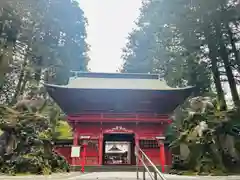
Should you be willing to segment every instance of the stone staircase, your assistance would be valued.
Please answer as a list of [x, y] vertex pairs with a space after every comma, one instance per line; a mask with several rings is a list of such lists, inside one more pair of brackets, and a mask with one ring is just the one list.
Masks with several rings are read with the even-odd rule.
[[[103, 165], [101, 166], [86, 166], [85, 168], [85, 172], [122, 172], [120, 171], [129, 172], [135, 172], [136, 170], [136, 166], [134, 165]], [[79, 166], [75, 166], [77, 167], [71, 167], [71, 170], [74, 171], [81, 171], [81, 167]], [[140, 171], [144, 170], [143, 169], [143, 167], [140, 167]], [[156, 167], [159, 169], [160, 171], [160, 167]], [[150, 169], [152, 168], [150, 167], [149, 167]]]

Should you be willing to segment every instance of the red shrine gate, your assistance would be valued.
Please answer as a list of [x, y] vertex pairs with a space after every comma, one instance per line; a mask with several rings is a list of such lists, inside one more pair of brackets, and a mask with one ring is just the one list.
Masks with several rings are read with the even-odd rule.
[[[77, 158], [71, 158], [71, 146], [70, 142], [66, 143], [67, 147], [61, 146], [56, 146], [56, 151], [63, 155], [72, 166], [83, 166], [116, 165], [132, 165], [136, 164], [136, 158], [134, 152], [136, 145], [140, 147], [152, 161], [156, 166], [161, 166], [163, 172], [165, 166], [171, 165], [171, 154], [165, 141], [165, 131], [167, 127], [171, 122], [170, 116], [174, 109], [190, 95], [192, 88], [175, 89], [169, 87], [159, 80], [158, 75], [128, 74], [115, 74], [93, 73], [78, 73], [79, 77], [74, 80], [67, 86], [46, 85], [48, 91], [50, 95], [58, 104], [68, 116], [68, 122], [73, 128], [74, 135], [72, 145], [75, 146], [81, 146], [81, 157]], [[74, 87], [77, 83], [78, 87]]]

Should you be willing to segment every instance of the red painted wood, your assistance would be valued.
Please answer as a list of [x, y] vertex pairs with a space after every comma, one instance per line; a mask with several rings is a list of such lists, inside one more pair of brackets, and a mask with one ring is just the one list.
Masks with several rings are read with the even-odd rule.
[[[144, 153], [148, 156], [153, 163], [158, 166], [161, 166], [160, 158], [160, 154], [159, 149], [143, 149]], [[169, 158], [173, 155], [169, 152], [168, 148], [165, 148], [165, 156], [166, 162], [165, 160], [165, 165], [171, 165], [172, 163], [171, 158]]]
[[[156, 136], [163, 135], [166, 128], [167, 127], [163, 124], [159, 123], [147, 123], [143, 124], [139, 123], [136, 127], [136, 124], [134, 123], [107, 123], [100, 125], [101, 124], [89, 123], [83, 123], [78, 126], [77, 125], [76, 129], [80, 137], [83, 136], [90, 136], [90, 138], [95, 137], [93, 138], [99, 137], [102, 132], [104, 132], [106, 133], [110, 131], [118, 126], [122, 126], [121, 127], [126, 129], [126, 131], [132, 132], [138, 135], [140, 139], [155, 139]], [[120, 130], [119, 133], [121, 132]]]
[[54, 150], [56, 152], [60, 155], [64, 157], [69, 164], [72, 164], [72, 158], [70, 157], [71, 153], [71, 148], [69, 147], [55, 147]]
[[[91, 150], [87, 148], [86, 153], [86, 161], [85, 165], [88, 166], [97, 165], [101, 165], [102, 163], [102, 156], [99, 156], [99, 152], [98, 152], [95, 150]], [[161, 165], [159, 155], [159, 149], [142, 149], [151, 160], [154, 164], [158, 166]], [[73, 165], [72, 162], [70, 155], [71, 151], [71, 148], [69, 147], [58, 147], [54, 149], [56, 150], [55, 151], [64, 157], [70, 165]], [[166, 165], [171, 165], [172, 163], [172, 155], [168, 148], [165, 148]], [[81, 166], [81, 158], [77, 158], [79, 159], [76, 159], [75, 164], [77, 166]], [[141, 165], [140, 161], [139, 164]], [[101, 161], [100, 159], [101, 157]]]
[[[98, 150], [96, 149], [94, 149], [88, 146], [86, 146], [86, 150], [85, 163], [84, 165], [86, 166], [89, 165], [98, 165]], [[78, 162], [77, 160], [77, 164], [78, 166], [82, 166], [82, 158], [79, 158]], [[83, 150], [82, 148], [81, 155], [82, 157], [83, 155]]]
[[160, 143], [160, 161], [163, 174], [165, 171], [165, 151], [164, 144], [162, 143]]
[[99, 150], [99, 154], [98, 159], [99, 157], [98, 161], [99, 165], [101, 165], [103, 160], [102, 158], [103, 156], [103, 136], [104, 135], [100, 134], [99, 141], [99, 146], [98, 144]]
[[119, 114], [101, 113], [98, 114], [94, 113], [89, 114], [83, 113], [85, 114], [71, 115], [70, 115], [67, 117], [68, 121], [73, 122], [77, 121], [78, 122], [101, 122], [99, 121], [106, 122], [118, 122], [116, 121], [123, 122], [161, 122], [166, 123], [168, 124], [172, 122], [172, 121], [168, 115], [163, 115], [150, 113], [146, 114], [135, 114], [131, 113], [127, 114], [125, 113]]
[[[77, 129], [74, 129], [74, 136], [73, 134], [74, 137], [73, 142], [73, 146], [78, 146], [78, 134]], [[79, 158], [75, 157], [73, 157], [72, 160], [72, 164], [73, 166], [77, 166], [77, 162]]]
[[81, 170], [84, 174], [85, 169], [86, 155], [86, 149], [87, 145], [85, 144], [83, 144], [83, 149], [82, 154], [81, 167], [82, 165]]
[[[98, 148], [95, 146], [87, 146], [85, 152], [85, 156], [82, 149], [81, 156], [84, 158], [78, 158], [74, 163], [79, 166], [84, 165], [85, 166], [98, 165], [102, 165], [103, 141], [103, 137], [104, 133], [135, 133], [135, 143], [138, 144], [140, 139], [141, 140], [145, 139], [150, 140], [155, 140], [157, 136], [162, 136], [166, 132], [164, 132], [168, 124], [159, 122], [157, 123], [132, 123], [120, 122], [111, 122], [105, 123], [99, 123], [101, 122], [95, 123], [83, 122], [75, 124], [75, 130], [74, 137], [80, 139], [84, 136], [90, 136], [90, 140], [96, 138], [95, 143], [98, 143]], [[142, 149], [152, 161], [156, 165], [162, 165], [164, 160], [160, 160], [160, 155], [159, 148], [152, 148], [148, 149]], [[166, 146], [163, 152], [161, 150], [161, 157], [165, 157], [164, 164], [171, 165], [171, 154]], [[68, 150], [61, 148], [57, 148], [60, 152], [67, 160], [71, 164], [73, 165], [71, 161], [70, 154], [71, 150], [69, 146]], [[75, 139], [73, 143], [75, 145]], [[83, 164], [83, 159], [85, 160]]]
[[76, 146], [78, 145], [78, 135], [79, 137], [77, 129], [74, 130], [74, 133], [73, 137], [74, 135], [73, 141], [73, 145]]
[[[99, 163], [99, 152], [96, 150], [92, 150], [87, 147], [86, 154], [86, 166], [99, 165], [100, 165], [102, 164], [101, 160]], [[161, 165], [159, 159], [159, 149], [142, 149], [155, 165]], [[71, 153], [71, 147], [56, 147], [58, 148], [54, 148], [56, 152], [60, 154], [61, 156], [65, 157], [66, 161], [71, 165], [73, 165], [72, 162], [70, 155]], [[172, 161], [172, 159], [171, 161], [172, 155], [168, 148], [165, 148], [166, 164], [167, 165], [171, 165]], [[79, 158], [80, 159], [76, 159], [76, 164], [77, 166], [81, 166], [81, 159]]]
[[[160, 165], [159, 158], [159, 149], [155, 149], [157, 148], [153, 149], [143, 149], [144, 152], [155, 165]], [[150, 165], [149, 163], [148, 165]]]

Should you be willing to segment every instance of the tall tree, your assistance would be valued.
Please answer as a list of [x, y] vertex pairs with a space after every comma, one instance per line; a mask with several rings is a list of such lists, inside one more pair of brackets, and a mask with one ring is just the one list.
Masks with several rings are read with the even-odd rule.
[[[180, 86], [193, 85], [203, 88], [198, 89], [198, 94], [202, 94], [211, 90], [211, 78], [215, 85], [219, 101], [222, 102], [222, 108], [226, 107], [221, 79], [221, 75], [226, 75], [230, 86], [231, 92], [235, 105], [238, 105], [239, 99], [236, 87], [236, 77], [233, 69], [238, 66], [238, 49], [236, 45], [239, 37], [235, 27], [239, 24], [239, 2], [226, 0], [202, 1], [192, 0], [156, 1], [150, 0], [144, 1], [140, 16], [137, 23], [138, 27], [128, 39], [128, 43], [123, 53], [124, 62], [122, 71], [136, 72], [139, 66], [145, 67], [149, 70], [149, 63], [152, 67], [152, 72], [160, 72], [171, 86]], [[147, 45], [141, 38], [135, 39], [131, 37], [138, 33], [138, 37], [155, 36], [150, 41], [151, 46]], [[141, 57], [147, 56], [147, 60], [142, 61], [137, 52], [141, 52]], [[146, 29], [151, 29], [151, 31], [146, 31]], [[234, 32], [234, 39], [233, 36], [232, 32]]]
[[[10, 0], [2, 4], [5, 13], [5, 10], [10, 18], [16, 17], [13, 22], [8, 20], [5, 14], [0, 14], [3, 23], [11, 22], [8, 26], [13, 30], [17, 29], [17, 31], [0, 34], [1, 38], [4, 38], [9, 41], [13, 39], [15, 43], [12, 46], [13, 55], [9, 54], [6, 49], [3, 54], [8, 56], [9, 60], [5, 61], [8, 67], [12, 67], [11, 71], [7, 71], [0, 77], [4, 77], [3, 92], [7, 89], [9, 90], [5, 93], [1, 94], [1, 98], [14, 103], [19, 95], [23, 94], [28, 87], [39, 85], [39, 82], [44, 80], [49, 83], [62, 84], [66, 84], [69, 78], [70, 70], [87, 70], [87, 65], [89, 58], [87, 54], [89, 46], [86, 42], [86, 29], [87, 21], [81, 9], [76, 1], [66, 0], [62, 1], [58, 0], [49, 1], [47, 0], [37, 1], [23, 0], [17, 2]], [[15, 15], [13, 16], [7, 12], [11, 12]], [[2, 68], [9, 69], [2, 66], [0, 67]], [[15, 35], [15, 40], [13, 35]]]
[[[179, 31], [173, 23], [176, 21], [175, 15], [170, 14], [172, 9], [167, 9], [172, 5], [176, 7], [174, 4], [166, 1], [150, 1], [143, 3], [141, 14], [137, 23], [138, 27], [128, 38], [128, 43], [124, 49], [123, 54], [124, 63], [122, 71], [133, 72], [155, 72], [160, 73], [171, 86], [180, 87], [188, 85], [193, 85], [197, 86], [195, 94], [199, 94], [211, 91], [210, 90], [211, 82], [210, 70], [209, 72], [206, 67], [209, 65], [205, 61], [201, 61], [201, 55], [196, 51], [192, 50], [190, 51], [181, 44], [183, 34], [181, 35]], [[132, 38], [137, 35], [137, 33], [139, 38]], [[143, 61], [143, 57], [146, 59]]]

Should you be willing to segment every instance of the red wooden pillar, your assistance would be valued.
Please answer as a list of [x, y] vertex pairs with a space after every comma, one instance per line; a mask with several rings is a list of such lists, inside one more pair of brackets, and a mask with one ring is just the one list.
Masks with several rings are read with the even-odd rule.
[[159, 142], [160, 148], [160, 162], [163, 174], [165, 171], [165, 160], [166, 162], [165, 157], [165, 150], [164, 143], [161, 139]]
[[81, 170], [84, 174], [85, 169], [86, 159], [86, 153], [87, 143], [88, 142], [84, 141], [82, 146], [83, 148], [82, 153], [81, 164], [82, 168], [81, 166]]
[[[76, 129], [75, 128], [74, 126], [74, 133], [73, 137], [74, 135], [73, 142], [73, 146], [78, 146], [78, 133]], [[73, 157], [72, 160], [72, 166], [76, 166], [77, 164], [77, 159]]]
[[99, 146], [98, 144], [99, 150], [99, 154], [98, 157], [99, 155], [98, 160], [98, 164], [100, 165], [104, 164], [102, 163], [103, 159], [103, 134], [100, 134], [99, 139]]

